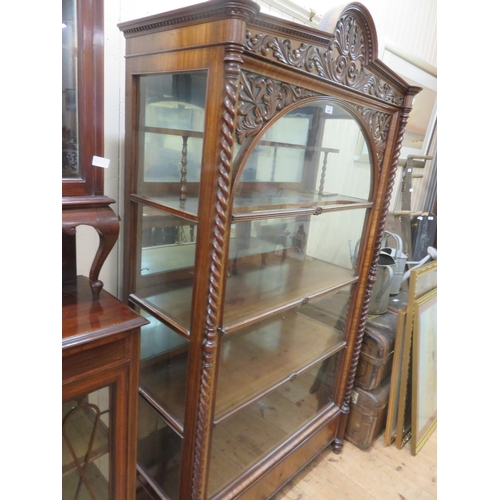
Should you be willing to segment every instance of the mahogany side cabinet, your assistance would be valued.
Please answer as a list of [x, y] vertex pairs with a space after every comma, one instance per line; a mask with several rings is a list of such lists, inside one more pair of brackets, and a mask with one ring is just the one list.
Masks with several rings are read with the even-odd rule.
[[62, 305], [62, 319], [63, 323], [62, 346], [62, 483], [63, 500], [90, 498], [102, 500], [131, 500], [135, 499], [137, 420], [137, 394], [139, 355], [139, 331], [145, 320], [103, 289], [98, 300], [93, 299], [91, 280], [79, 275], [76, 284], [63, 286]]
[[[370, 12], [358, 2], [342, 7], [333, 15], [327, 32], [260, 13], [260, 6], [251, 0], [214, 0], [118, 25], [126, 40], [126, 152], [123, 226], [124, 240], [124, 301], [150, 322], [141, 329], [138, 417], [137, 467], [140, 479], [155, 498], [175, 500], [268, 499], [327, 445], [341, 452], [371, 292], [404, 131], [417, 88], [407, 83], [377, 58], [377, 33]], [[356, 258], [349, 252], [358, 247]]]

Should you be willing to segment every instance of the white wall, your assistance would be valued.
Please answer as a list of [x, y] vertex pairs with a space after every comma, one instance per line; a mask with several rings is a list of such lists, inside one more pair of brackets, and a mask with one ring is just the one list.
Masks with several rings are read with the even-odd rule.
[[[110, 167], [105, 173], [105, 194], [117, 201], [113, 208], [119, 216], [122, 212], [122, 202], [120, 195], [123, 189], [124, 111], [124, 63], [125, 41], [116, 24], [197, 3], [189, 0], [172, 0], [168, 3], [163, 0], [105, 0], [105, 156], [111, 160]], [[361, 2], [368, 8], [374, 20], [379, 38], [379, 44], [383, 44], [384, 37], [399, 45], [403, 49], [433, 66], [437, 66], [437, 0], [365, 0]], [[293, 3], [287, 0], [286, 12], [280, 12], [276, 5], [281, 0], [268, 0], [273, 5], [267, 5], [264, 0], [258, 0], [263, 12], [293, 20], [307, 22], [307, 14], [312, 9], [318, 13], [313, 18], [314, 25], [320, 22], [321, 16], [337, 4], [323, 0], [311, 0], [309, 6], [302, 6], [298, 0], [297, 17], [290, 14]], [[87, 275], [98, 243], [98, 237], [93, 229], [81, 226], [77, 233], [78, 255], [78, 273]], [[121, 278], [119, 272], [122, 247], [121, 237], [104, 265], [100, 275], [106, 289], [114, 294], [120, 294]]]

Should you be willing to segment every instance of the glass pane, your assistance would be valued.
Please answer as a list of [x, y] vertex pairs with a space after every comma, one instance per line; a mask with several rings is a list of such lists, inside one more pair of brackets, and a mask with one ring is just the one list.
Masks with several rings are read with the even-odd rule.
[[342, 286], [355, 278], [351, 262], [350, 245], [360, 239], [365, 221], [366, 209], [359, 209], [340, 212], [329, 212], [314, 216], [309, 215], [275, 219], [238, 222], [232, 226], [229, 254], [231, 275], [227, 278], [224, 318], [224, 328], [229, 329], [233, 326], [258, 314], [301, 301], [305, 297], [310, 297], [336, 286]]
[[138, 270], [136, 294], [158, 308], [171, 319], [181, 325], [184, 329], [188, 330], [190, 322], [191, 298], [194, 273], [197, 227], [195, 223], [150, 207], [140, 205], [139, 235], [142, 230], [142, 240], [138, 240], [140, 259], [140, 270]]
[[217, 420], [280, 384], [285, 382], [308, 368], [321, 358], [330, 355], [344, 346], [343, 337], [343, 330], [348, 301], [350, 294], [350, 286], [342, 290], [309, 302], [234, 333], [224, 336], [222, 341], [217, 389], [215, 419]]
[[189, 342], [184, 338], [146, 312], [141, 311], [142, 315], [151, 322], [147, 325], [141, 328], [140, 377], [140, 386], [152, 396], [171, 416], [182, 427], [184, 419], [187, 364]]
[[62, 498], [65, 500], [88, 499], [92, 498], [102, 500], [110, 499], [110, 465], [109, 461], [110, 449], [110, 428], [109, 413], [110, 391], [108, 386], [76, 399], [64, 402], [62, 408]]
[[139, 195], [148, 197], [166, 205], [182, 209], [194, 214], [198, 212], [198, 194], [201, 171], [207, 75], [205, 71], [186, 73], [174, 73], [140, 76], [139, 81], [140, 107], [139, 112], [139, 158], [137, 186]]
[[[367, 202], [370, 196], [371, 180], [371, 170], [367, 146], [360, 127], [354, 117], [335, 104], [322, 102], [302, 106], [288, 113], [270, 127], [253, 150], [245, 164], [237, 188], [233, 210], [235, 214], [297, 207], [308, 208], [318, 206], [349, 205], [355, 203]], [[238, 148], [239, 153], [236, 157], [236, 165], [240, 160], [245, 148]]]
[[336, 375], [337, 354], [335, 354], [259, 400], [247, 406], [229, 418], [215, 426], [212, 441], [208, 491], [210, 496], [229, 484], [244, 471], [257, 462], [305, 424], [323, 408], [328, 404], [332, 394]]
[[182, 439], [172, 429], [143, 399], [139, 397], [138, 414], [138, 464], [151, 480], [172, 500], [179, 500], [179, 484], [180, 458]]
[[62, 121], [62, 179], [81, 178], [79, 160], [78, 131], [77, 86], [77, 31], [76, 0], [62, 0]]

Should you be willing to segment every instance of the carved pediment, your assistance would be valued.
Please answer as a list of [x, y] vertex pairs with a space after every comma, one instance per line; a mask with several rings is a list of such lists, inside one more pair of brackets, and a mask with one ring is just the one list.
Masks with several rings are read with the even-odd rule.
[[[368, 69], [367, 65], [374, 60], [375, 52], [372, 39], [377, 35], [370, 30], [370, 23], [357, 11], [353, 12], [349, 10], [340, 17], [335, 25], [332, 37], [326, 48], [318, 43], [299, 42], [292, 37], [286, 38], [263, 32], [258, 32], [253, 28], [247, 31], [246, 40], [246, 48], [267, 58], [272, 58], [282, 63], [307, 72], [370, 95], [399, 106], [403, 103], [403, 95], [388, 83]], [[264, 28], [265, 24], [261, 23], [259, 27]]]

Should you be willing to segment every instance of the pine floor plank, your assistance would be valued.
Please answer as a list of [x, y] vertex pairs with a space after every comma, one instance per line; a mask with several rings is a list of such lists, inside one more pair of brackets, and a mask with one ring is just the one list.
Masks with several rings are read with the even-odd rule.
[[383, 440], [377, 439], [373, 446], [373, 452], [377, 454], [381, 461], [392, 467], [407, 479], [412, 481], [421, 488], [431, 494], [436, 495], [437, 468], [436, 465], [436, 449], [435, 445], [436, 437], [435, 431], [429, 442], [424, 446], [419, 454], [415, 457], [410, 454], [409, 442], [403, 450], [397, 450], [396, 446], [384, 447]]
[[435, 430], [416, 457], [411, 455], [409, 443], [400, 451], [395, 446], [385, 447], [383, 435], [378, 438], [369, 450], [365, 451], [359, 449], [349, 442], [345, 443], [341, 454], [335, 455], [329, 446], [300, 472], [281, 490], [274, 496], [273, 500], [353, 500], [432, 500], [437, 498], [437, 432]]

